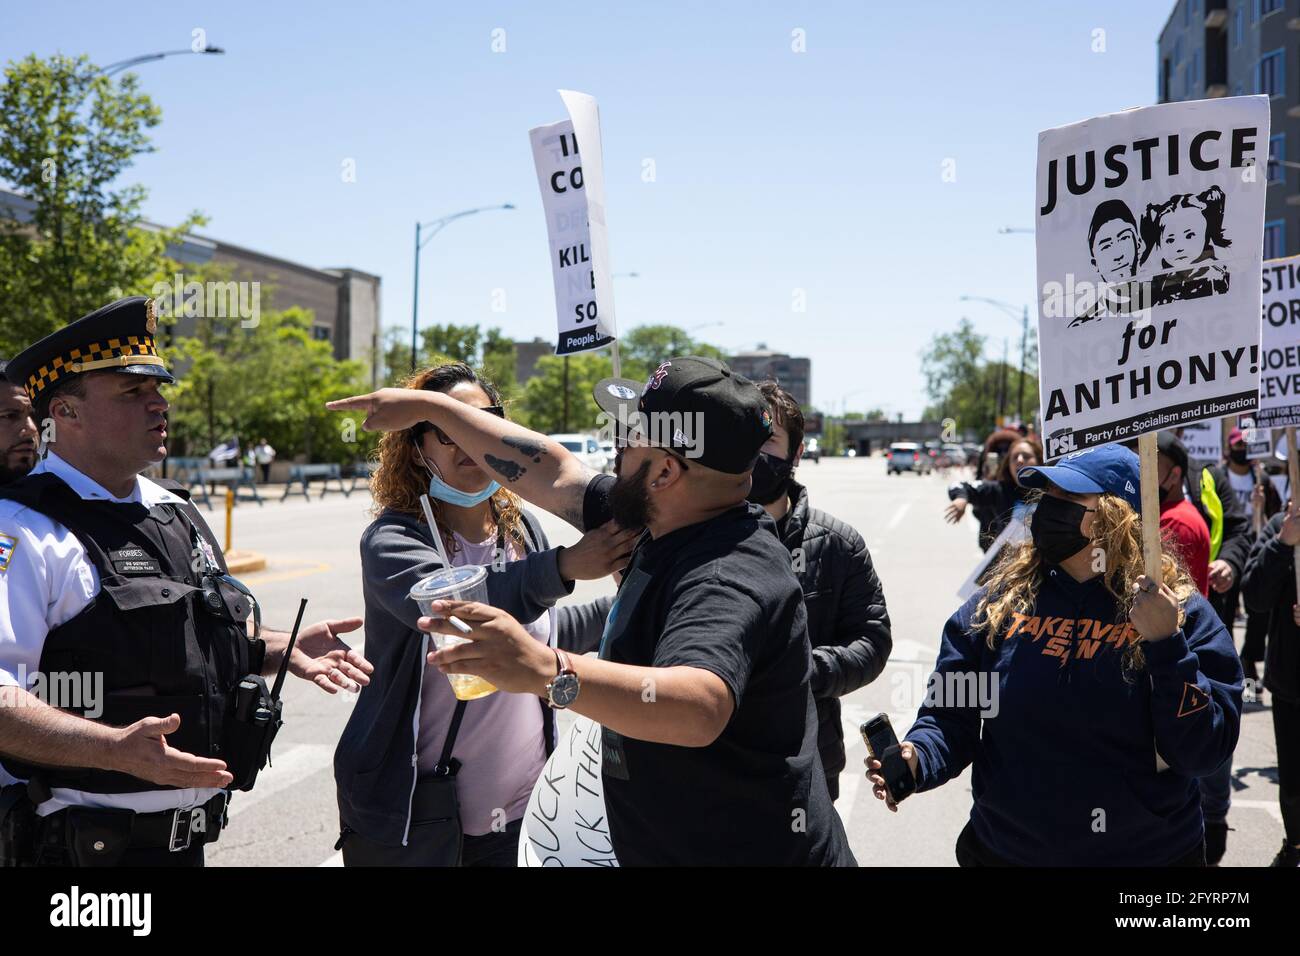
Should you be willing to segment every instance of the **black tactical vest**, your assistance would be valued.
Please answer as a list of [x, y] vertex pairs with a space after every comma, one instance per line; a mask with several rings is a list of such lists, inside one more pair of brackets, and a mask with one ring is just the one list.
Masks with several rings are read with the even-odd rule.
[[[77, 616], [48, 632], [40, 659], [40, 671], [51, 688], [68, 674], [102, 674], [102, 701], [83, 700], [80, 708], [55, 700], [47, 702], [85, 717], [97, 704], [104, 711], [94, 720], [123, 727], [145, 717], [181, 716], [180, 728], [166, 739], [172, 747], [198, 756], [226, 759], [225, 728], [234, 690], [243, 676], [261, 669], [265, 644], [248, 638], [244, 622], [251, 611], [246, 596], [216, 576], [226, 572], [223, 554], [182, 487], [170, 481], [158, 482], [186, 502], [153, 506], [83, 499], [54, 474], [43, 473], [0, 487], [0, 497], [15, 500], [65, 525], [81, 542], [100, 577], [100, 591]], [[122, 793], [169, 788], [116, 771], [42, 767], [38, 773], [46, 785], [100, 793]], [[35, 768], [6, 757], [4, 767], [17, 778], [33, 777]], [[201, 541], [207, 541], [216, 566], [211, 568]]]

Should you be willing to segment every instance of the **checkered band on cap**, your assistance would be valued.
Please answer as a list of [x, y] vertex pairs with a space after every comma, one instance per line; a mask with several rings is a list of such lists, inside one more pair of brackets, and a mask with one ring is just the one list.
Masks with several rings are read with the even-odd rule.
[[110, 338], [103, 344], [96, 342], [77, 348], [42, 365], [27, 378], [26, 389], [30, 398], [34, 401], [39, 393], [64, 377], [93, 370], [137, 364], [149, 364], [162, 365], [162, 359], [157, 353], [153, 336], [146, 335], [121, 338]]

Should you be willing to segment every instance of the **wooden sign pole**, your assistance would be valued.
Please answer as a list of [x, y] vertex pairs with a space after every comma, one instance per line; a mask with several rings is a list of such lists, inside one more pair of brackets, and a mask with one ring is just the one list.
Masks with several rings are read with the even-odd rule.
[[1138, 451], [1140, 463], [1141, 519], [1145, 572], [1147, 577], [1159, 584], [1163, 582], [1161, 559], [1161, 543], [1159, 523], [1160, 509], [1158, 486], [1158, 457], [1156, 433], [1148, 433], [1138, 437]]
[[[1296, 495], [1296, 490], [1300, 480], [1300, 460], [1297, 456], [1296, 441], [1296, 426], [1288, 425], [1285, 429], [1287, 448], [1289, 501], [1285, 504], [1294, 514], [1297, 506]], [[1300, 545], [1296, 545], [1293, 550], [1297, 590], [1300, 594]]]

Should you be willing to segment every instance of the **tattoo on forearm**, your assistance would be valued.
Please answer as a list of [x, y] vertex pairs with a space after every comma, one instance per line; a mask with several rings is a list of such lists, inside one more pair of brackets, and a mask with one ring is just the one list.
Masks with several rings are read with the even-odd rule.
[[504, 437], [501, 442], [508, 447], [513, 448], [532, 460], [534, 464], [541, 463], [541, 457], [546, 453], [544, 446], [537, 442], [530, 439], [526, 439], [510, 437]]
[[527, 469], [518, 463], [493, 456], [489, 453], [484, 459], [493, 470], [504, 477], [507, 481], [512, 483], [525, 474]]

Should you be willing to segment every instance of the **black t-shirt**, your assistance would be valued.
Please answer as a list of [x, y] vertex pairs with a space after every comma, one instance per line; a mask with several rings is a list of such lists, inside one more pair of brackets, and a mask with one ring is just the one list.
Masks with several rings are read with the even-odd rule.
[[[708, 747], [682, 747], [626, 738], [606, 729], [603, 740], [604, 794], [614, 849], [622, 865], [855, 865], [842, 825], [832, 805], [816, 748], [817, 718], [810, 688], [811, 658], [802, 591], [769, 518], [759, 506], [742, 504], [706, 521], [640, 543], [625, 574], [602, 640], [601, 657], [615, 662], [654, 667], [693, 666], [715, 673], [730, 688], [736, 708], [723, 733]], [[607, 500], [613, 477], [597, 476], [588, 487], [583, 513], [587, 529], [610, 519]]]

